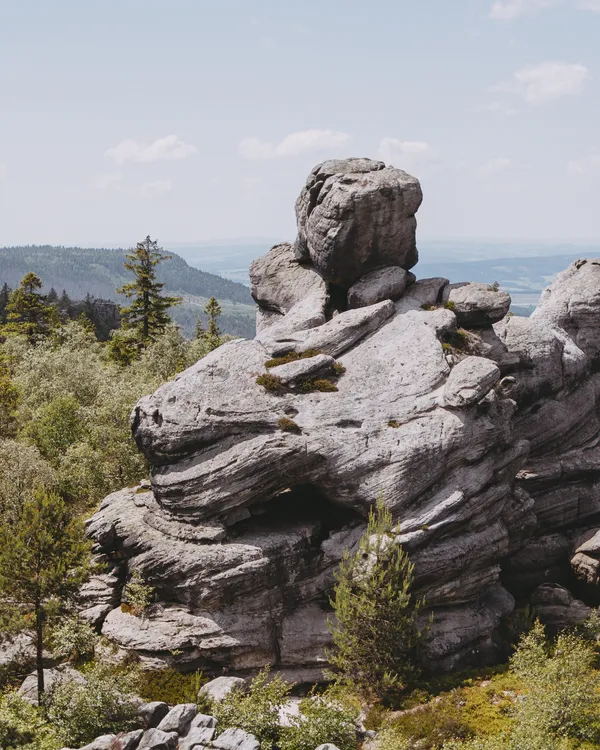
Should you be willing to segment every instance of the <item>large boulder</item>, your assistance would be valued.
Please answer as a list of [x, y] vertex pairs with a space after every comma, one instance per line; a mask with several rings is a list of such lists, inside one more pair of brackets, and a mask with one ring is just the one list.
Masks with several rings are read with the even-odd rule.
[[[415, 180], [368, 160], [322, 164], [314, 172], [299, 202], [299, 265], [290, 259], [289, 246], [255, 267], [253, 283], [263, 304], [279, 305], [276, 319], [253, 340], [228, 342], [139, 402], [131, 418], [134, 437], [152, 469], [150, 488], [128, 488], [107, 497], [87, 527], [118, 582], [136, 569], [156, 590], [156, 603], [140, 618], [122, 611], [116, 602], [101, 628], [121, 650], [136, 652], [144, 662], [246, 676], [269, 664], [293, 681], [321, 681], [330, 642], [328, 597], [344, 552], [356, 549], [373, 503], [381, 496], [402, 530], [397, 537], [415, 565], [414, 591], [425, 598], [433, 619], [422, 655], [430, 670], [453, 670], [505, 657], [502, 623], [519, 601], [528, 601], [540, 585], [573, 583], [571, 560], [595, 580], [598, 556], [587, 532], [600, 527], [600, 380], [594, 326], [600, 330], [600, 311], [594, 288], [598, 265], [578, 262], [549, 288], [533, 318], [505, 317], [508, 295], [481, 285], [450, 285], [444, 277], [411, 281], [401, 297], [347, 310], [345, 297], [351, 284], [382, 265], [406, 269], [414, 260], [414, 215], [421, 193]], [[536, 595], [539, 606], [568, 617], [580, 606], [542, 588]], [[260, 280], [273, 268], [286, 287], [299, 279], [297, 290]], [[573, 306], [568, 300], [577, 293], [579, 278], [590, 299]], [[329, 281], [330, 302], [324, 302], [321, 280]], [[476, 328], [457, 337], [458, 324]], [[289, 355], [279, 366], [270, 359]]]
[[371, 271], [360, 278], [348, 291], [348, 307], [352, 309], [376, 304], [385, 300], [396, 300], [401, 297], [407, 285], [407, 273], [404, 269], [392, 266]]
[[511, 302], [511, 298], [508, 294], [489, 285], [477, 282], [449, 284], [444, 290], [442, 300], [455, 312], [459, 325], [468, 328], [488, 327], [505, 317], [509, 310]]
[[367, 159], [328, 160], [313, 169], [296, 203], [298, 234], [295, 247], [297, 259], [310, 262], [326, 281], [348, 288], [368, 271], [381, 266], [399, 266], [408, 270], [417, 263], [418, 257], [415, 238], [416, 226], [415, 215], [422, 201], [421, 187], [417, 179], [394, 167], [386, 167], [384, 163]]

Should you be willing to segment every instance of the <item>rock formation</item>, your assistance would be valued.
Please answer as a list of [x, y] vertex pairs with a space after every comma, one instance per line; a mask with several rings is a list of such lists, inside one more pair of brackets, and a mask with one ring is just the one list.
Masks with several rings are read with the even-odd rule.
[[[107, 497], [88, 527], [109, 572], [86, 588], [86, 613], [123, 649], [137, 651], [148, 664], [174, 663], [187, 670], [250, 672], [269, 663], [295, 680], [319, 680], [329, 639], [326, 623], [333, 575], [345, 548], [357, 544], [370, 506], [380, 495], [402, 525], [401, 540], [415, 565], [416, 587], [434, 614], [424, 659], [432, 670], [450, 670], [501, 656], [503, 623], [519, 602], [537, 601], [558, 625], [588, 612], [568, 591], [538, 588], [561, 583], [578, 596], [594, 596], [600, 570], [600, 455], [598, 411], [600, 388], [600, 261], [577, 261], [547, 289], [531, 319], [508, 315], [509, 295], [483, 284], [450, 284], [442, 278], [416, 280], [415, 214], [422, 199], [418, 181], [401, 171], [367, 159], [325, 162], [313, 170], [297, 202], [298, 236], [295, 245], [280, 244], [251, 265], [252, 293], [259, 306], [257, 338], [227, 343], [138, 403], [131, 418], [134, 437], [152, 467], [151, 486], [123, 490]], [[121, 587], [134, 570], [155, 587], [158, 602], [141, 618], [119, 608]]]

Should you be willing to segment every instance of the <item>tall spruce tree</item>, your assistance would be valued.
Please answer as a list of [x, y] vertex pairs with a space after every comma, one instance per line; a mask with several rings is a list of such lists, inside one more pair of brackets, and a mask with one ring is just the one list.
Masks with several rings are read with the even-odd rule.
[[379, 700], [393, 697], [401, 692], [417, 674], [416, 650], [422, 636], [416, 623], [423, 602], [412, 594], [413, 567], [397, 539], [398, 530], [393, 523], [391, 514], [381, 499], [370, 513], [368, 525], [356, 552], [351, 555], [347, 549], [336, 577], [335, 592], [331, 602], [335, 616], [330, 626], [335, 648], [328, 656], [330, 663], [337, 670], [336, 679], [351, 686], [368, 700]]
[[182, 302], [181, 298], [164, 295], [162, 291], [165, 285], [156, 280], [156, 266], [171, 257], [163, 253], [157, 242], [147, 236], [143, 242], [139, 242], [136, 248], [126, 255], [127, 260], [123, 267], [135, 274], [135, 280], [119, 288], [117, 292], [133, 300], [129, 307], [121, 308], [121, 314], [124, 326], [136, 330], [138, 346], [143, 348], [167, 327], [170, 321], [168, 309]]
[[55, 309], [51, 306], [47, 305], [45, 299], [40, 291], [43, 285], [38, 276], [34, 272], [29, 272], [23, 277], [18, 288], [12, 292], [6, 308], [7, 316], [7, 321], [4, 327], [5, 333], [15, 333], [25, 335], [31, 343], [47, 336], [55, 321]]
[[0, 323], [6, 323], [7, 313], [7, 308], [10, 298], [11, 293], [11, 289], [6, 282], [5, 282], [0, 290]]
[[51, 603], [71, 601], [89, 574], [91, 544], [86, 540], [83, 523], [76, 519], [59, 495], [40, 489], [32, 497], [25, 499], [17, 519], [13, 523], [0, 526], [0, 595], [3, 609], [16, 608], [20, 613], [33, 620], [36, 646], [36, 666], [38, 682], [38, 698], [44, 691], [43, 646], [47, 609]]
[[222, 343], [220, 330], [217, 321], [222, 312], [221, 307], [214, 296], [209, 299], [204, 308], [204, 312], [208, 317], [208, 329], [204, 332], [203, 339], [208, 343], [209, 350], [213, 350], [219, 347]]

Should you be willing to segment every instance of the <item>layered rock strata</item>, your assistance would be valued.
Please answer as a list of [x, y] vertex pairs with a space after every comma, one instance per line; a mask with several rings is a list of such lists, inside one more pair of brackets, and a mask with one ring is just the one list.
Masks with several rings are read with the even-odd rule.
[[[314, 169], [297, 202], [298, 238], [295, 245], [278, 245], [251, 266], [252, 293], [260, 308], [258, 337], [227, 343], [138, 403], [132, 416], [133, 435], [152, 466], [151, 488], [126, 489], [108, 497], [88, 526], [100, 556], [109, 563], [111, 574], [87, 587], [86, 607], [107, 636], [152, 664], [173, 663], [190, 670], [251, 672], [269, 663], [295, 679], [314, 680], [322, 676], [333, 574], [346, 548], [356, 545], [372, 503], [380, 496], [401, 523], [401, 541], [415, 564], [416, 590], [425, 596], [433, 617], [424, 658], [431, 669], [448, 670], [501, 658], [503, 622], [535, 593], [556, 622], [588, 611], [568, 596], [537, 588], [551, 582], [594, 590], [600, 573], [600, 544], [593, 535], [600, 520], [600, 459], [598, 409], [600, 387], [600, 261], [577, 261], [552, 284], [531, 319], [507, 315], [510, 299], [504, 292], [479, 284], [450, 285], [446, 279], [417, 279], [407, 270], [417, 262], [414, 215], [422, 199], [418, 181], [403, 172], [369, 160], [327, 162]], [[157, 603], [141, 618], [122, 611], [118, 605], [123, 582], [136, 569], [156, 589]]]

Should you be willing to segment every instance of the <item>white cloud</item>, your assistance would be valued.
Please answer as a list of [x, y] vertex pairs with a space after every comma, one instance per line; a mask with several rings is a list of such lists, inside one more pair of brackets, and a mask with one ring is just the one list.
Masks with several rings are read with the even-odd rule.
[[113, 188], [117, 187], [122, 178], [122, 174], [118, 172], [113, 172], [111, 173], [106, 173], [98, 175], [91, 181], [91, 189], [102, 191], [107, 191]]
[[107, 150], [106, 155], [113, 159], [117, 164], [122, 164], [128, 161], [143, 163], [147, 163], [159, 161], [176, 161], [185, 159], [197, 153], [197, 148], [193, 145], [186, 143], [173, 134], [155, 140], [149, 144], [129, 139], [124, 140], [115, 147]]
[[491, 5], [490, 18], [497, 20], [512, 20], [526, 14], [557, 5], [562, 0], [497, 0]]
[[384, 137], [380, 142], [378, 154], [382, 160], [399, 168], [413, 168], [425, 165], [430, 164], [436, 160], [438, 155], [435, 149], [427, 143], [422, 141], [403, 141], [399, 139], [391, 137]]
[[518, 96], [531, 105], [539, 105], [551, 102], [560, 98], [579, 94], [583, 91], [584, 85], [589, 76], [589, 71], [584, 65], [559, 61], [547, 61], [538, 64], [526, 67], [514, 73], [512, 82], [494, 87], [494, 90], [513, 94]]
[[262, 160], [283, 157], [294, 156], [320, 149], [334, 149], [350, 142], [351, 136], [344, 132], [329, 130], [310, 129], [291, 133], [276, 144], [254, 138], [245, 138], [238, 144], [238, 152], [243, 158], [251, 160]]
[[580, 176], [593, 171], [600, 169], [600, 150], [596, 149], [593, 149], [585, 156], [579, 159], [569, 161], [567, 165], [567, 174], [571, 176]]
[[141, 190], [144, 195], [151, 196], [156, 196], [164, 194], [171, 191], [173, 187], [172, 183], [169, 179], [164, 181], [154, 181], [142, 183]]
[[525, 15], [567, 3], [579, 9], [600, 13], [600, 0], [495, 0], [492, 4], [489, 15], [493, 20], [510, 21]]
[[519, 166], [512, 159], [504, 157], [494, 157], [482, 164], [479, 168], [479, 174], [484, 177], [491, 177], [502, 174], [510, 170]]

